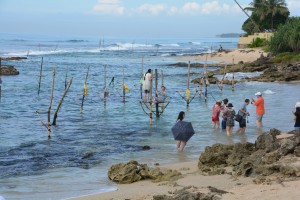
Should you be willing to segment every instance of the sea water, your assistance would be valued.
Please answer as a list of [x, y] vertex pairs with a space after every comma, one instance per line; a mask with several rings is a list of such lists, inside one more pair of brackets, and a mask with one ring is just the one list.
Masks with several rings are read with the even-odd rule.
[[[28, 59], [17, 61], [2, 61], [2, 65], [14, 65], [21, 73], [16, 76], [2, 76], [0, 111], [0, 197], [7, 199], [61, 199], [109, 191], [117, 189], [117, 185], [108, 180], [107, 171], [112, 164], [133, 160], [153, 166], [157, 163], [163, 164], [196, 160], [205, 147], [217, 143], [231, 144], [238, 142], [254, 142], [258, 135], [272, 127], [284, 131], [293, 130], [293, 121], [291, 116], [295, 103], [300, 100], [299, 83], [271, 83], [249, 82], [236, 84], [233, 92], [231, 85], [225, 85], [222, 94], [216, 85], [209, 85], [207, 101], [202, 95], [198, 95], [199, 85], [190, 84], [192, 102], [188, 105], [180, 95], [185, 96], [188, 78], [188, 68], [169, 66], [180, 61], [181, 56], [196, 55], [217, 50], [221, 44], [224, 49], [234, 49], [237, 45], [237, 38], [112, 38], [67, 36], [61, 37], [2, 33], [0, 39], [0, 57], [24, 56]], [[255, 107], [249, 103], [248, 110], [250, 114], [245, 134], [235, 134], [228, 136], [221, 130], [213, 130], [211, 120], [212, 107], [216, 100], [228, 98], [236, 110], [241, 107], [245, 98], [252, 98], [257, 91], [262, 92], [265, 99], [266, 114], [263, 119], [264, 128], [258, 131], [255, 127]], [[163, 83], [171, 100], [161, 117], [154, 117], [151, 126], [149, 117], [143, 110], [141, 102], [140, 83], [141, 76], [149, 68], [158, 71], [158, 88]], [[171, 130], [180, 111], [186, 111], [186, 121], [192, 122], [195, 132], [183, 153], [177, 152]], [[51, 140], [47, 136], [47, 130], [41, 121], [47, 123], [47, 113], [50, 103], [53, 73], [55, 67], [54, 91], [51, 112], [51, 122], [54, 113], [64, 92], [66, 83], [72, 79], [72, 83], [59, 111], [56, 125], [51, 127]], [[200, 77], [205, 71], [201, 68], [190, 68], [191, 80]], [[88, 95], [84, 98], [82, 113], [80, 109], [83, 95], [83, 87], [87, 76]], [[122, 88], [123, 81], [130, 88], [123, 103]], [[259, 75], [257, 73], [239, 73], [238, 77]], [[104, 101], [104, 90], [106, 86], [110, 94]], [[38, 94], [41, 64], [42, 68], [41, 86]], [[143, 146], [150, 146], [150, 150], [143, 150]], [[37, 116], [36, 111], [40, 114], [41, 119]], [[231, 79], [230, 73], [226, 78]], [[238, 129], [236, 123], [234, 130]]]

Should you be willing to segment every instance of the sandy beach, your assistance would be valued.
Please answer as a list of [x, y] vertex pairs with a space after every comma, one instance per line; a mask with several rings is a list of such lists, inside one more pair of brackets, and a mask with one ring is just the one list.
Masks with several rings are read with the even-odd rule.
[[268, 54], [261, 49], [259, 48], [246, 48], [242, 49], [236, 49], [229, 52], [218, 52], [211, 54], [203, 54], [195, 56], [191, 56], [181, 57], [178, 59], [182, 60], [186, 60], [204, 63], [207, 57], [207, 63], [215, 63], [228, 64], [232, 64], [233, 62], [236, 64], [242, 61], [245, 63], [246, 62], [252, 62], [256, 60], [263, 54], [265, 57]]
[[205, 176], [200, 174], [197, 167], [197, 161], [192, 162], [188, 162], [178, 163], [166, 166], [166, 168], [180, 171], [184, 177], [174, 182], [164, 182], [154, 183], [149, 180], [142, 181], [130, 184], [122, 184], [118, 185], [118, 189], [119, 190], [100, 194], [96, 194], [82, 197], [72, 198], [72, 200], [122, 200], [126, 199], [135, 200], [151, 200], [154, 195], [170, 195], [183, 188], [189, 186], [193, 186], [189, 191], [208, 193], [208, 185], [224, 191], [229, 192], [222, 195], [222, 199], [227, 200], [247, 200], [258, 199], [267, 200], [271, 199], [276, 200], [286, 199], [293, 200], [299, 199], [300, 191], [298, 188], [300, 181], [295, 181], [279, 183], [275, 183], [270, 185], [259, 185], [252, 182], [252, 178], [241, 177], [235, 178], [229, 175], [225, 175]]

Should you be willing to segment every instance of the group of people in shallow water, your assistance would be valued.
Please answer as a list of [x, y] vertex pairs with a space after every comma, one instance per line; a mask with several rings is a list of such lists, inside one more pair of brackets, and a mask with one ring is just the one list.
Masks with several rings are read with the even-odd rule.
[[237, 131], [237, 133], [244, 133], [246, 128], [246, 125], [248, 120], [248, 116], [250, 116], [250, 114], [247, 110], [247, 106], [248, 106], [250, 102], [255, 106], [256, 106], [256, 126], [259, 128], [263, 127], [262, 126], [262, 122], [263, 116], [265, 113], [264, 103], [264, 99], [261, 92], [254, 93], [258, 99], [254, 100], [253, 98], [249, 99], [245, 99], [243, 103], [237, 111], [237, 113], [233, 108], [233, 104], [228, 102], [230, 101], [226, 98], [224, 99], [222, 105], [222, 100], [217, 100], [212, 109], [212, 124], [213, 122], [212, 128], [216, 129], [220, 127], [220, 121], [219, 116], [221, 115], [222, 119], [221, 124], [221, 128], [226, 131], [227, 135], [231, 135], [235, 124], [235, 121], [238, 121], [239, 125], [239, 127]]
[[[220, 128], [220, 115], [222, 119], [221, 124], [221, 128], [226, 131], [227, 135], [231, 135], [236, 121], [239, 123], [239, 127], [236, 133], [245, 133], [246, 126], [248, 121], [248, 117], [251, 114], [247, 111], [247, 107], [250, 103], [256, 106], [256, 127], [261, 129], [262, 125], [262, 120], [265, 113], [264, 99], [261, 92], [257, 92], [255, 95], [257, 99], [245, 99], [244, 101], [237, 111], [234, 110], [233, 105], [226, 97], [224, 100], [217, 100], [212, 109], [212, 128], [216, 129]], [[151, 81], [152, 77], [151, 73], [151, 69], [147, 69], [149, 70], [144, 74], [143, 82], [144, 96], [144, 101], [148, 102], [150, 97], [149, 97], [151, 86]], [[150, 102], [155, 103], [165, 102], [167, 96], [166, 91], [166, 87], [162, 85], [160, 91], [156, 91], [156, 96]], [[295, 122], [294, 126], [295, 130], [300, 130], [300, 102], [297, 102], [295, 106], [296, 110], [292, 112], [293, 119]], [[186, 145], [187, 141], [177, 141], [176, 148], [182, 152]], [[178, 116], [176, 123], [183, 120], [185, 116], [185, 112], [181, 111]], [[241, 120], [237, 120], [238, 117]]]

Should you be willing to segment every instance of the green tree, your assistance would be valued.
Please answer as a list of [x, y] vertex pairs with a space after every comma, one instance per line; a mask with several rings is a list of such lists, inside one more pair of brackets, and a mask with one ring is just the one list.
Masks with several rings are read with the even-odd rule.
[[[252, 20], [256, 23], [254, 26], [256, 25], [261, 31], [267, 31], [271, 30], [272, 31], [276, 30], [278, 26], [286, 21], [289, 15], [289, 11], [287, 7], [286, 6], [285, 0], [252, 0], [254, 1], [250, 3], [250, 7], [246, 7], [245, 10], [253, 11], [252, 12], [251, 16]], [[248, 27], [250, 22], [246, 20], [243, 25], [243, 26]], [[247, 31], [243, 29], [245, 31], [248, 33]]]
[[286, 24], [280, 26], [271, 39], [270, 44], [270, 51], [273, 53], [277, 54], [283, 52], [300, 52], [300, 17], [292, 17], [291, 19], [290, 17]]

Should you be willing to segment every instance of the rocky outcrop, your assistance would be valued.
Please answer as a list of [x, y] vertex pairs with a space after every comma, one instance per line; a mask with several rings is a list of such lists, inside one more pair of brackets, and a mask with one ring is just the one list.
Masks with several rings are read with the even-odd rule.
[[[281, 82], [300, 81], [300, 62], [288, 63], [289, 64], [283, 63], [277, 63], [273, 62], [273, 58], [270, 55], [266, 57], [262, 55], [262, 56], [255, 61], [250, 63], [245, 63], [241, 62], [235, 65], [228, 65], [226, 69], [226, 73], [247, 72], [263, 72], [259, 76], [253, 77], [249, 77], [239, 80], [240, 82], [257, 81], [264, 82], [268, 82], [283, 81]], [[224, 68], [222, 68], [208, 72], [207, 76], [210, 84], [216, 84], [216, 83], [220, 84], [220, 82], [214, 75], [224, 75]], [[198, 84], [200, 83], [200, 78], [192, 80], [193, 83]], [[232, 84], [231, 80], [226, 80], [223, 84]], [[184, 65], [187, 66], [187, 64]]]
[[157, 195], [153, 196], [153, 200], [217, 200], [222, 198], [220, 197], [224, 194], [228, 193], [227, 191], [221, 190], [214, 187], [209, 186], [207, 189], [208, 189], [208, 191], [204, 193], [205, 192], [199, 192], [197, 187], [192, 186], [188, 186], [178, 190], [174, 191], [171, 195]]
[[152, 168], [149, 167], [145, 164], [140, 164], [136, 161], [131, 161], [125, 164], [123, 163], [116, 164], [111, 166], [108, 172], [108, 175], [109, 179], [115, 182], [122, 184], [124, 184], [136, 182], [142, 180], [149, 179], [153, 181], [154, 182], [169, 181], [173, 181], [178, 179], [181, 177], [181, 173], [175, 170], [166, 169], [162, 169], [158, 167]]
[[0, 75], [1, 74], [2, 75], [19, 75], [19, 71], [17, 69], [10, 65], [2, 65], [0, 69], [1, 71]]
[[[230, 173], [235, 176], [247, 176], [255, 177], [255, 182], [260, 183], [264, 182], [300, 179], [300, 159], [299, 155], [300, 145], [300, 131], [293, 131], [289, 133], [292, 136], [284, 138], [276, 137], [280, 134], [280, 130], [272, 129], [270, 131], [259, 136], [254, 144], [248, 143], [243, 144], [239, 143], [231, 145], [216, 144], [211, 147], [206, 147], [205, 152], [203, 152], [199, 158], [198, 165], [199, 170], [203, 173], [210, 175], [226, 173]], [[226, 167], [230, 167], [229, 166], [233, 168], [233, 172], [226, 172]]]

